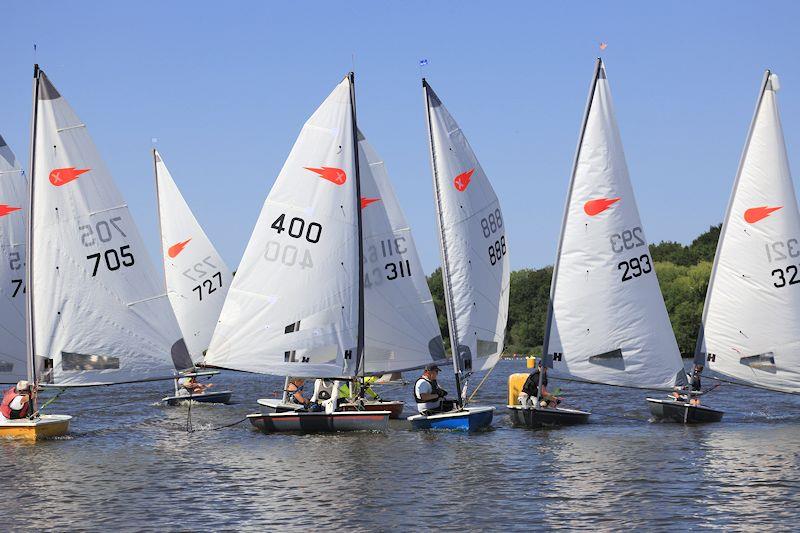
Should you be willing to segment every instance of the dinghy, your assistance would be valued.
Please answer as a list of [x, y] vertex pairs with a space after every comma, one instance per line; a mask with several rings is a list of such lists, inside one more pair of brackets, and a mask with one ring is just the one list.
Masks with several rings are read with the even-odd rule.
[[[195, 363], [200, 362], [208, 347], [232, 279], [232, 274], [191, 211], [157, 149], [153, 151], [162, 257], [164, 267], [166, 291], [190, 354]], [[177, 405], [190, 398], [193, 402], [210, 403], [228, 403], [233, 391], [209, 391], [188, 396], [179, 395], [179, 384], [175, 380], [175, 395], [161, 400], [170, 405]]]
[[180, 379], [184, 378], [210, 376], [219, 374], [219, 371], [207, 371], [203, 372], [186, 372], [181, 374], [179, 378], [174, 380], [174, 395], [162, 398], [162, 402], [170, 406], [175, 406], [190, 402], [217, 404], [225, 404], [229, 403], [232, 396], [232, 391], [227, 390], [219, 391], [209, 391], [207, 390], [197, 394], [192, 393], [187, 390], [181, 390], [179, 383]]
[[[175, 379], [176, 369], [191, 368], [192, 362], [167, 298], [157, 281], [157, 276], [126, 204], [83, 124], [37, 64], [34, 69], [34, 99], [28, 210], [29, 218], [25, 266], [27, 283], [26, 302], [27, 355], [30, 366], [30, 383], [64, 388]], [[67, 432], [68, 417], [59, 419], [61, 429], [54, 431], [15, 425], [11, 431], [27, 433], [30, 438]], [[42, 423], [56, 419], [41, 417]]]
[[[351, 72], [333, 91], [305, 124], [266, 200], [225, 302], [204, 363], [212, 367], [286, 376], [322, 377], [351, 381], [363, 373], [365, 337], [365, 267], [362, 208], [368, 208], [362, 195], [355, 105], [354, 76]], [[305, 412], [257, 413], [248, 417], [252, 424], [263, 432], [316, 432], [388, 429], [389, 411], [359, 412]]]
[[455, 429], [473, 431], [490, 428], [494, 407], [466, 406], [465, 393], [468, 378], [475, 371], [491, 369], [498, 360], [503, 348], [507, 321], [510, 272], [504, 220], [496, 194], [462, 131], [425, 79], [422, 79], [434, 188], [438, 232], [442, 262], [442, 273], [456, 387], [455, 408], [453, 412], [428, 415], [421, 414], [408, 417], [414, 429]]
[[[591, 84], [568, 191], [551, 286], [551, 292], [543, 348], [545, 363], [552, 376], [609, 385], [670, 391], [676, 386], [686, 385], [686, 378], [677, 344], [661, 292], [634, 196], [615, 118], [608, 81], [603, 63], [598, 58]], [[532, 413], [528, 416], [514, 416], [525, 425], [546, 416], [552, 423], [575, 423], [576, 417], [572, 411], [558, 408], [544, 414]], [[538, 397], [532, 409], [541, 409]], [[582, 423], [589, 418], [581, 415], [577, 420]]]
[[756, 387], [795, 394], [800, 392], [800, 330], [796, 324], [800, 309], [800, 284], [800, 218], [784, 140], [777, 99], [778, 77], [767, 69], [763, 80], [719, 239], [705, 302], [702, 324], [696, 352], [696, 363], [705, 363], [710, 369]]

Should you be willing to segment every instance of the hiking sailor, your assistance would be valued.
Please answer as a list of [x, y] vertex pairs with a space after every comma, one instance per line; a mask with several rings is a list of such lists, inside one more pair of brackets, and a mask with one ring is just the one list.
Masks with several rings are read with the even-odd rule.
[[185, 376], [178, 379], [178, 385], [177, 396], [186, 397], [203, 394], [207, 388], [213, 387], [213, 383], [206, 384], [202, 384], [197, 381], [197, 375], [188, 375], [190, 376]]
[[285, 393], [286, 401], [290, 404], [296, 404], [307, 408], [310, 404], [309, 400], [303, 396], [303, 392], [305, 380], [301, 378], [293, 378], [287, 382]]
[[455, 401], [443, 399], [447, 396], [447, 391], [440, 388], [437, 382], [438, 373], [441, 369], [435, 365], [426, 366], [422, 375], [416, 382], [414, 388], [414, 395], [419, 413], [425, 415], [452, 411], [455, 405]]
[[23, 380], [18, 382], [16, 386], [8, 389], [3, 395], [2, 402], [0, 405], [0, 419], [12, 420], [17, 419], [22, 419], [28, 416], [30, 408], [30, 385], [28, 381]]

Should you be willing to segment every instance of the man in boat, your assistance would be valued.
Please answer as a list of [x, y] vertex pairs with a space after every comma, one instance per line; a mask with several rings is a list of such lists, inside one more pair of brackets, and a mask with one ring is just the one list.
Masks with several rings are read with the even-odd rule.
[[12, 387], [5, 391], [0, 406], [0, 416], [7, 420], [22, 419], [28, 416], [30, 408], [30, 398], [31, 388], [28, 381], [22, 380], [17, 383], [16, 386]]
[[[695, 364], [691, 375], [688, 375], [689, 381], [689, 386], [676, 387], [672, 395], [676, 401], [687, 402], [694, 406], [700, 405], [701, 378], [701, 374], [704, 368], [702, 364]], [[687, 389], [690, 391], [687, 394]]]
[[[375, 383], [379, 378], [375, 376], [368, 376], [363, 378], [360, 386], [360, 390], [363, 394], [363, 397], [370, 400], [381, 401], [380, 396], [372, 389], [371, 385]], [[343, 382], [339, 388], [339, 399], [347, 399], [351, 398], [351, 391], [349, 382]]]
[[286, 390], [288, 402], [294, 404], [301, 405], [308, 408], [311, 402], [303, 396], [303, 392], [305, 380], [301, 378], [292, 378], [287, 384]]
[[437, 380], [440, 369], [437, 365], [427, 365], [422, 375], [416, 382], [414, 388], [414, 395], [419, 413], [425, 415], [453, 411], [455, 404], [453, 400], [444, 400], [448, 392], [439, 387]]
[[[542, 407], [555, 407], [559, 404], [561, 399], [550, 393], [546, 388], [548, 384], [547, 372], [547, 368], [544, 364], [543, 358], [540, 358], [534, 372], [530, 373], [521, 390], [518, 399], [523, 407], [531, 407], [535, 402], [538, 395]], [[541, 393], [539, 396], [539, 383], [541, 379]]]
[[178, 381], [178, 396], [182, 396], [199, 395], [209, 388], [213, 387], [213, 383], [203, 384], [199, 383], [195, 375], [182, 377]]

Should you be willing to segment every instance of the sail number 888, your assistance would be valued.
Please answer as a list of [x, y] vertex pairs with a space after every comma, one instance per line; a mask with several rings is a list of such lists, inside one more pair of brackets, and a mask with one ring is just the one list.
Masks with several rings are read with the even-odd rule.
[[503, 227], [503, 222], [501, 212], [499, 208], [497, 208], [486, 217], [480, 220], [483, 237], [488, 238]]

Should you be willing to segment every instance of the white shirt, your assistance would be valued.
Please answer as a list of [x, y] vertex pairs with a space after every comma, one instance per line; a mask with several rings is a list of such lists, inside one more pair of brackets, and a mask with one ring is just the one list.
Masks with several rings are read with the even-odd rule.
[[[424, 394], [434, 394], [432, 384], [427, 380], [423, 378], [422, 379], [418, 379], [415, 385], [415, 395], [418, 399]], [[417, 402], [417, 408], [420, 413], [427, 410], [437, 408], [441, 405], [441, 399], [438, 398], [427, 402]]]

